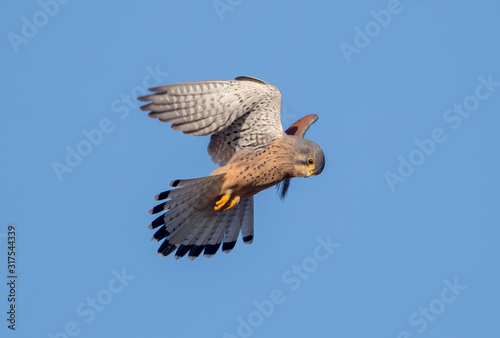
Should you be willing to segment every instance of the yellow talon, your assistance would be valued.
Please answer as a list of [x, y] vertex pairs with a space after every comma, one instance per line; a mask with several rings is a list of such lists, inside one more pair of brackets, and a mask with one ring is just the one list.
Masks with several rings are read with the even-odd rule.
[[226, 207], [222, 210], [225, 211], [226, 211], [230, 209], [239, 203], [240, 199], [240, 198], [241, 197], [237, 196], [231, 200], [229, 206]]
[[226, 193], [217, 201], [214, 210], [219, 211], [226, 211], [238, 204], [240, 200], [240, 199], [239, 195], [231, 199], [230, 194]]
[[224, 194], [216, 203], [216, 206], [214, 208], [216, 211], [222, 209], [226, 203], [230, 200], [230, 196], [228, 194]]

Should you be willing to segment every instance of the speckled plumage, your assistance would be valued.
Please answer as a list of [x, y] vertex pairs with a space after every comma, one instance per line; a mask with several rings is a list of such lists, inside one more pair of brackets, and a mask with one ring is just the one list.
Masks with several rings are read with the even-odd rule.
[[151, 111], [149, 116], [172, 124], [172, 129], [193, 135], [211, 135], [208, 152], [214, 162], [220, 165], [210, 176], [187, 180], [175, 180], [170, 183], [175, 189], [158, 194], [156, 200], [168, 199], [151, 210], [152, 214], [166, 211], [150, 224], [151, 229], [159, 228], [152, 239], [159, 241], [164, 240], [158, 251], [165, 256], [176, 250], [176, 258], [186, 255], [193, 260], [202, 253], [210, 258], [221, 245], [224, 252], [232, 251], [240, 231], [245, 244], [253, 241], [253, 195], [272, 186], [284, 182], [283, 197], [292, 177], [304, 177], [320, 174], [324, 167], [324, 154], [316, 143], [303, 138], [307, 130], [317, 119], [317, 115], [309, 115], [296, 122], [284, 132], [280, 120], [281, 94], [278, 89], [261, 80], [249, 77], [239, 77], [232, 81], [204, 81], [176, 84], [152, 88], [153, 94], [138, 98], [142, 101], [152, 101], [140, 109]]

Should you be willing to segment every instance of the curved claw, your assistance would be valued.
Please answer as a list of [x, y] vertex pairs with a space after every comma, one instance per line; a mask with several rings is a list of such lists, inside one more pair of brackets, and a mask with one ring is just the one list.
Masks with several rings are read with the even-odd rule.
[[239, 203], [240, 199], [240, 198], [241, 197], [238, 196], [234, 197], [234, 198], [230, 200], [229, 205], [226, 205], [223, 210], [224, 211], [226, 211], [230, 209]]
[[230, 195], [229, 194], [225, 194], [217, 201], [215, 206], [214, 209], [215, 210], [217, 211], [222, 209], [227, 203], [230, 199]]
[[230, 209], [239, 203], [240, 199], [240, 196], [236, 196], [233, 198], [231, 198], [231, 194], [230, 193], [226, 193], [217, 201], [214, 210], [219, 211], [226, 211]]

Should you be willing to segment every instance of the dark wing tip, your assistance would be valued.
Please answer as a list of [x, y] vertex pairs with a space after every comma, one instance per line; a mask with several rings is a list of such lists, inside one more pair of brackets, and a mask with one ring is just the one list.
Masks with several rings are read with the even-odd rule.
[[151, 111], [151, 109], [150, 109], [153, 104], [154, 103], [150, 103], [145, 105], [144, 105], [139, 108], [142, 111]]
[[304, 137], [307, 131], [313, 123], [314, 124], [319, 118], [320, 117], [316, 114], [310, 114], [301, 118], [291, 125], [285, 132], [287, 134], [291, 136], [302, 137]]
[[251, 81], [263, 84], [267, 84], [266, 82], [260, 79], [254, 77], [246, 76], [239, 76], [235, 78], [235, 80], [240, 81]]
[[152, 101], [152, 95], [145, 95], [143, 96], [137, 97], [138, 102], [139, 101], [144, 101], [142, 102], [148, 101]]
[[170, 85], [161, 85], [163, 86], [152, 87], [147, 89], [153, 94], [149, 94], [138, 97], [137, 98], [138, 101], [153, 101], [153, 98], [158, 95], [162, 95], [167, 93], [167, 87]]

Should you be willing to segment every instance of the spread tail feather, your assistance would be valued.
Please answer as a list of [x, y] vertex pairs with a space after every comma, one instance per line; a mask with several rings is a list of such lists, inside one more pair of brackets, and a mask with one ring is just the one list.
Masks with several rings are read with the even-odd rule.
[[215, 202], [220, 198], [220, 190], [225, 173], [198, 178], [183, 180], [174, 180], [169, 184], [176, 189], [163, 192], [155, 196], [156, 200], [169, 199], [149, 210], [151, 214], [166, 211], [150, 223], [148, 228], [157, 230], [153, 236], [152, 240], [159, 241], [164, 240], [157, 251], [165, 257], [175, 251], [175, 259], [188, 255], [188, 259], [196, 259], [203, 251], [204, 257], [211, 257], [216, 253], [222, 244], [222, 251], [228, 254], [234, 247], [241, 230], [244, 243], [250, 244], [253, 239], [253, 197], [243, 200], [237, 205], [226, 211], [214, 211]]

